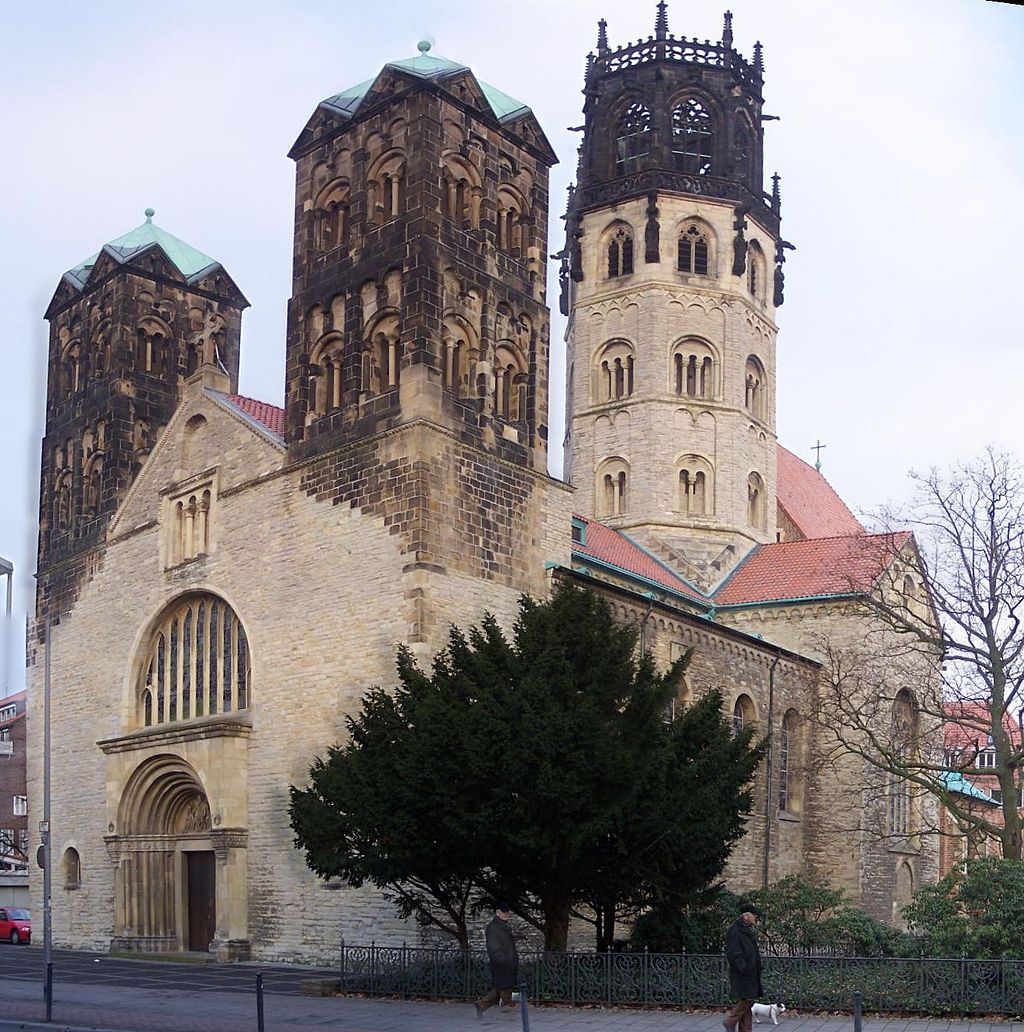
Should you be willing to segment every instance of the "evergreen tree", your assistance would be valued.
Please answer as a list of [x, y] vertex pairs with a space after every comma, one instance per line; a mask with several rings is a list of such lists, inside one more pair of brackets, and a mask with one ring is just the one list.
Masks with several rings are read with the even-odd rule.
[[509, 898], [519, 914], [543, 930], [546, 949], [565, 949], [570, 916], [579, 907], [596, 912], [600, 945], [607, 945], [617, 916], [701, 891], [719, 876], [752, 803], [747, 789], [763, 750], [752, 745], [750, 729], [733, 737], [718, 692], [711, 692], [671, 721], [665, 716], [689, 657], [659, 675], [648, 655], [637, 656], [637, 629], [616, 625], [606, 603], [592, 592], [565, 585], [544, 603], [524, 597], [510, 641], [490, 614], [466, 635], [454, 627], [429, 676], [418, 669], [408, 651], [399, 650], [399, 685], [392, 693], [373, 688], [358, 715], [349, 719], [350, 741], [313, 765], [309, 789], [292, 788], [291, 822], [311, 868], [324, 877], [337, 876], [356, 886], [367, 880], [385, 889], [405, 914], [413, 914], [467, 942], [466, 923], [474, 905], [490, 895]]

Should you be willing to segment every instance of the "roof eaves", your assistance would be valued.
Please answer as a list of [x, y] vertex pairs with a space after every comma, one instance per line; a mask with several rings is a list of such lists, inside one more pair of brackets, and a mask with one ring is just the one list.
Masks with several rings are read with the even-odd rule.
[[275, 433], [263, 423], [227, 398], [223, 393], [212, 388], [206, 387], [204, 393], [228, 412], [243, 422], [259, 435], [282, 450], [286, 450], [286, 445], [283, 437]]
[[585, 553], [573, 550], [572, 557], [582, 562], [618, 574], [639, 584], [643, 584], [657, 591], [665, 592], [674, 597], [706, 609], [712, 609], [710, 602], [699, 596], [695, 597], [677, 589], [653, 580], [635, 572]]
[[719, 610], [730, 610], [771, 606], [804, 604], [825, 601], [840, 601], [860, 598], [868, 593], [864, 591], [803, 596], [785, 597], [730, 603], [726, 602], [717, 604], [715, 608]]

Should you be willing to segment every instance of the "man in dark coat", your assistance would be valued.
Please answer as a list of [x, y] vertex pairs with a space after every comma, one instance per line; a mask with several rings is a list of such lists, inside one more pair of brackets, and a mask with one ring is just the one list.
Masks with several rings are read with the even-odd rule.
[[508, 921], [509, 910], [506, 904], [496, 904], [494, 917], [486, 928], [485, 934], [490, 967], [492, 990], [475, 1003], [476, 1012], [479, 1019], [487, 1008], [500, 1001], [502, 1006], [512, 1006], [512, 992], [518, 982], [518, 957], [517, 950]]
[[729, 967], [731, 996], [735, 1002], [726, 1015], [723, 1024], [727, 1032], [752, 1032], [752, 1005], [763, 993], [761, 978], [762, 964], [754, 929], [761, 914], [757, 907], [745, 903], [741, 908], [739, 917], [727, 931], [725, 949]]

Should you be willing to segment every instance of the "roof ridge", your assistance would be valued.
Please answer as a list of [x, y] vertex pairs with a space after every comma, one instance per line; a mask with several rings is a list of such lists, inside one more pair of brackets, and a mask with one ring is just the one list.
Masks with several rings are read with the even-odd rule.
[[886, 531], [874, 533], [848, 534], [827, 535], [818, 537], [807, 537], [793, 540], [769, 542], [759, 544], [757, 548], [807, 544], [815, 542], [823, 542], [839, 540], [862, 541], [874, 538], [891, 537], [897, 537], [903, 535], [908, 535], [912, 533], [908, 528], [897, 531]]

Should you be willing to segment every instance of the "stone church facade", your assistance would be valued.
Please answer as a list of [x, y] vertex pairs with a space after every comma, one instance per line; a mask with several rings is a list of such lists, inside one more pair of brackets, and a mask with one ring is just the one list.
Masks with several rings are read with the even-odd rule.
[[[548, 171], [556, 158], [530, 108], [430, 50], [387, 65], [373, 80], [322, 101], [296, 141], [295, 238], [283, 409], [237, 394], [242, 315], [248, 302], [221, 264], [147, 220], [64, 275], [50, 305], [49, 373], [41, 469], [38, 599], [29, 639], [31, 812], [40, 813], [44, 618], [50, 617], [53, 714], [54, 933], [57, 944], [144, 951], [211, 950], [222, 958], [330, 960], [340, 942], [415, 938], [372, 889], [337, 889], [311, 876], [287, 826], [288, 785], [303, 782], [311, 761], [339, 739], [366, 686], [392, 681], [398, 641], [428, 662], [453, 624], [477, 623], [486, 609], [510, 624], [521, 592], [544, 596], [559, 579], [595, 586], [663, 664], [693, 648], [685, 696], [721, 687], [736, 725], [754, 722], [772, 741], [772, 762], [760, 773], [748, 833], [730, 864], [729, 882], [742, 889], [798, 871], [822, 875], [886, 920], [912, 887], [935, 878], [936, 850], [907, 823], [880, 837], [850, 825], [842, 794], [878, 778], [849, 758], [826, 768], [812, 714], [822, 674], [819, 634], [852, 639], [864, 632], [858, 600], [876, 590], [894, 561], [814, 470], [778, 445], [775, 433], [775, 313], [783, 298], [779, 195], [761, 190], [761, 52], [748, 64], [733, 47], [730, 17], [718, 45], [670, 36], [662, 3], [652, 39], [613, 51], [603, 26], [587, 68], [584, 134], [562, 261], [562, 306], [569, 317], [566, 482], [548, 472]], [[896, 789], [861, 800], [884, 823], [900, 797]], [[75, 879], [60, 879], [62, 856], [75, 857]]]

